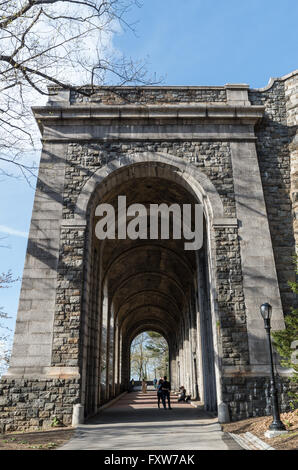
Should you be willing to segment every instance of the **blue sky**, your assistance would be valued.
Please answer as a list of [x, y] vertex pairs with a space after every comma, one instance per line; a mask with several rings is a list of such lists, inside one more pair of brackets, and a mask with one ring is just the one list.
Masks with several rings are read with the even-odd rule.
[[[298, 10], [298, 0], [245, 0], [143, 0], [143, 7], [132, 9], [127, 19], [132, 22], [138, 21], [136, 35], [129, 31], [114, 36], [113, 43], [114, 47], [134, 59], [147, 58], [149, 71], [164, 78], [163, 85], [223, 85], [227, 83], [247, 83], [254, 88], [266, 86], [270, 77], [278, 77], [297, 69], [298, 42], [297, 38]], [[34, 194], [34, 190], [23, 180], [0, 177], [0, 237], [7, 236], [0, 244], [11, 248], [0, 248], [0, 271], [4, 272], [11, 268], [15, 277], [21, 276], [24, 264], [27, 240], [25, 235], [29, 230]], [[13, 317], [10, 324], [13, 329], [17, 309], [20, 283], [16, 283], [12, 288], [0, 290], [0, 306]], [[10, 230], [21, 232], [14, 235], [5, 233]]]
[[174, 85], [223, 85], [227, 83], [247, 83], [252, 87], [262, 87], [266, 85], [270, 77], [282, 76], [297, 68], [298, 50], [297, 28], [298, 16], [298, 0], [183, 0], [143, 0], [143, 8], [134, 9], [130, 16], [131, 21], [137, 21], [137, 38], [131, 33], [117, 37], [114, 43], [123, 52], [134, 57], [148, 57], [151, 72], [156, 72], [158, 76], [165, 76], [165, 84]]

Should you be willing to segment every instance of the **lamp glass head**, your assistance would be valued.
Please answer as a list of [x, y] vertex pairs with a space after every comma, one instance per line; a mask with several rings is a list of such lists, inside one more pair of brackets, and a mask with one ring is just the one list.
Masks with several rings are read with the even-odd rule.
[[272, 312], [272, 308], [270, 304], [266, 302], [267, 303], [262, 304], [260, 308], [260, 311], [262, 316], [264, 320], [269, 320], [271, 317]]

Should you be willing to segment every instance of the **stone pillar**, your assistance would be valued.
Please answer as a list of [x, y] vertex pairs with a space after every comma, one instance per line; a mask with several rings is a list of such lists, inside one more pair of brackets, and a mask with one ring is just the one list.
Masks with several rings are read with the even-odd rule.
[[119, 329], [119, 364], [118, 368], [119, 372], [118, 371], [119, 383], [119, 391], [124, 391], [124, 389], [122, 381], [122, 372], [123, 364], [122, 364], [123, 342], [121, 329]]
[[120, 385], [119, 380], [119, 354], [120, 340], [119, 333], [118, 320], [116, 320], [115, 329], [115, 338], [114, 342], [115, 346], [115, 353], [114, 374], [114, 378], [113, 395], [117, 395], [120, 391], [119, 386]]
[[289, 128], [290, 142], [289, 146], [291, 162], [291, 195], [293, 219], [293, 227], [296, 249], [296, 253], [298, 256], [298, 130], [297, 132], [298, 124], [298, 70], [292, 74], [285, 81], [286, 110], [287, 112], [287, 124]]
[[106, 282], [103, 289], [102, 309], [102, 313], [101, 336], [101, 350], [100, 354], [101, 358], [100, 365], [100, 373], [101, 395], [101, 404], [106, 401], [107, 391], [107, 374], [108, 358], [107, 354], [108, 336], [107, 338], [108, 332], [108, 295], [107, 284]]
[[177, 374], [177, 369], [176, 350], [172, 347], [170, 347], [169, 355], [169, 359], [170, 377], [172, 388], [172, 390], [178, 390], [176, 389], [180, 387], [178, 385]]
[[61, 340], [56, 333], [59, 329], [55, 324], [55, 310], [58, 297], [58, 268], [62, 226], [63, 195], [65, 172], [66, 145], [62, 143], [44, 142], [41, 159], [32, 215], [20, 297], [12, 355], [9, 369], [1, 379], [1, 418], [5, 431], [22, 431], [39, 429], [41, 426], [50, 427], [54, 416], [66, 425], [71, 425], [74, 405], [79, 404], [81, 394], [80, 385], [80, 375], [78, 367], [72, 364], [58, 364], [53, 356], [53, 350], [61, 345]]
[[205, 259], [204, 252], [202, 251], [197, 254], [197, 274], [198, 296], [198, 316], [197, 320], [198, 340], [200, 354], [199, 367], [200, 372], [199, 377], [200, 398], [204, 403], [205, 410], [216, 410], [216, 392], [218, 395], [221, 389], [217, 390], [218, 384], [216, 384], [215, 371], [215, 349], [216, 339], [212, 330], [212, 319], [210, 305], [210, 301], [208, 296], [208, 292], [211, 291], [206, 274], [207, 274], [207, 268], [205, 264]]
[[254, 142], [230, 142], [233, 170], [237, 217], [239, 221], [239, 231], [243, 281], [243, 289], [245, 298], [250, 364], [260, 371], [268, 372], [267, 367], [262, 367], [268, 364], [269, 359], [263, 320], [260, 314], [260, 305], [265, 302], [269, 302], [273, 306], [272, 325], [273, 329], [284, 329], [283, 314], [272, 246], [258, 162], [256, 150]]
[[57, 279], [57, 269], [59, 253], [60, 227], [62, 216], [62, 210], [65, 164], [65, 148], [64, 144], [45, 143], [42, 152], [38, 179], [35, 196], [25, 263], [14, 338], [14, 344], [9, 369], [6, 376], [19, 376], [46, 373], [51, 364], [52, 352], [53, 332]]
[[96, 288], [97, 290], [97, 312], [98, 318], [97, 322], [98, 326], [98, 333], [96, 346], [98, 354], [96, 361], [96, 368], [97, 372], [96, 379], [96, 391], [95, 406], [97, 410], [100, 407], [101, 399], [101, 378], [100, 374], [101, 368], [101, 342], [102, 320], [102, 297], [103, 297], [101, 288], [102, 282], [102, 260], [100, 255], [99, 257], [99, 277], [97, 280]]
[[114, 308], [112, 303], [110, 310], [109, 326], [108, 333], [108, 350], [107, 348], [108, 354], [108, 361], [107, 376], [108, 392], [109, 394], [107, 398], [109, 399], [113, 398], [114, 382], [114, 366], [115, 368], [114, 359], [114, 349], [115, 351], [114, 344]]
[[197, 362], [198, 384], [198, 388], [200, 399], [200, 400], [204, 402], [204, 393], [203, 372], [203, 361], [202, 346], [201, 333], [200, 316], [200, 312], [197, 306], [197, 328], [196, 332], [197, 340]]
[[187, 341], [186, 346], [187, 344], [186, 353], [187, 361], [188, 387], [189, 391], [188, 389], [189, 394], [193, 396], [194, 382], [193, 358], [192, 355], [192, 328], [191, 324], [190, 313], [188, 309], [187, 318], [188, 318], [187, 323]]

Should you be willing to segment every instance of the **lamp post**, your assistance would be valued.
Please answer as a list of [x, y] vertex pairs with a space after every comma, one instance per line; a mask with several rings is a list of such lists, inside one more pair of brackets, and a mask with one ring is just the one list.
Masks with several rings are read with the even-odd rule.
[[271, 338], [270, 332], [271, 328], [271, 320], [272, 308], [269, 303], [265, 303], [260, 306], [260, 311], [264, 321], [264, 326], [267, 334], [269, 353], [270, 357], [271, 375], [271, 393], [272, 409], [273, 421], [269, 427], [269, 430], [274, 432], [278, 434], [280, 433], [287, 432], [285, 426], [280, 419], [280, 415], [276, 385], [275, 380], [273, 361]]

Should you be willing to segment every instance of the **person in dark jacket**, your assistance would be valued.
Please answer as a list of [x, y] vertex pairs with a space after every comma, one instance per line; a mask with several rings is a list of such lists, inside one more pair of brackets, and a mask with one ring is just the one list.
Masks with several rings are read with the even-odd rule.
[[165, 410], [166, 408], [166, 399], [168, 404], [168, 409], [173, 409], [171, 408], [170, 397], [171, 385], [169, 381], [167, 381], [167, 376], [164, 376], [164, 379], [162, 385], [162, 402]]
[[158, 404], [158, 408], [160, 408], [160, 401], [162, 401], [162, 386], [163, 380], [161, 377], [160, 379], [157, 386], [157, 394]]

